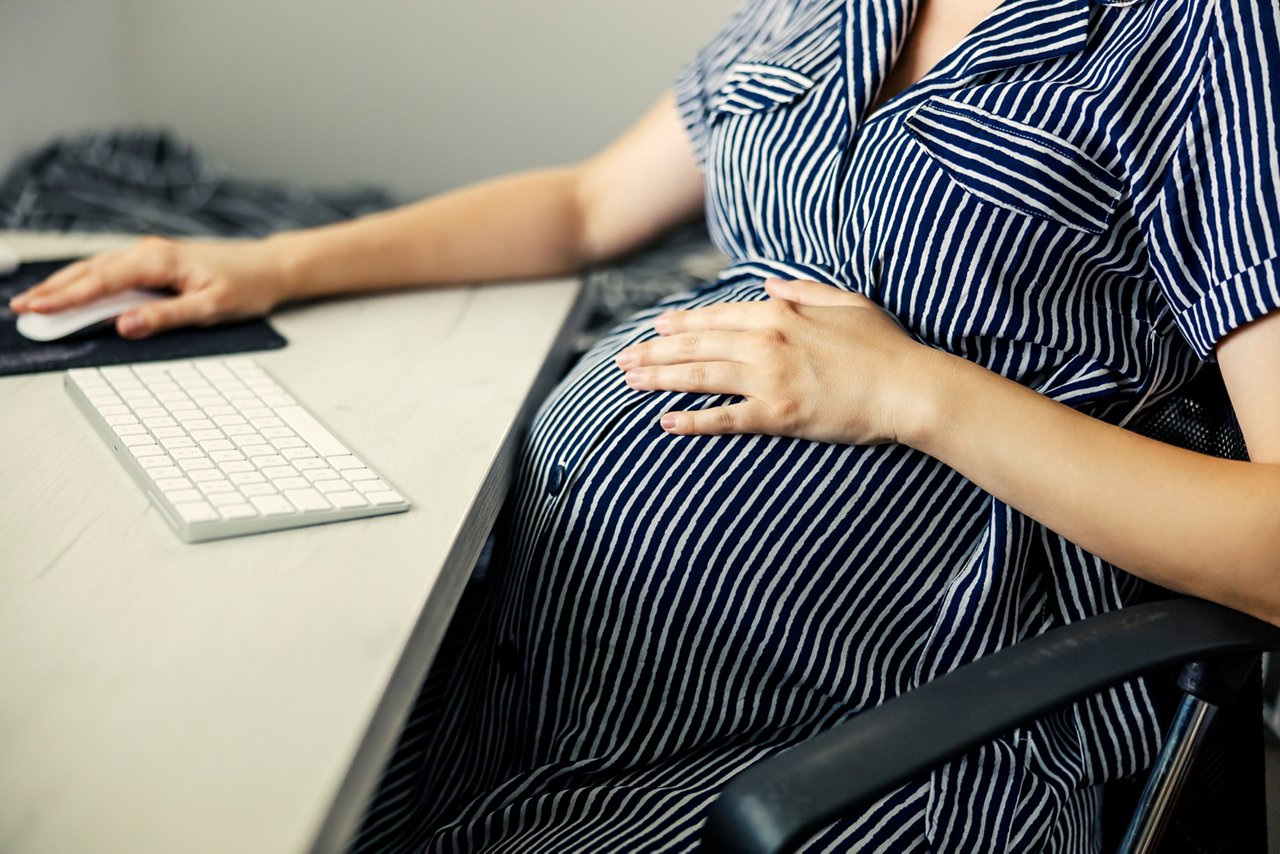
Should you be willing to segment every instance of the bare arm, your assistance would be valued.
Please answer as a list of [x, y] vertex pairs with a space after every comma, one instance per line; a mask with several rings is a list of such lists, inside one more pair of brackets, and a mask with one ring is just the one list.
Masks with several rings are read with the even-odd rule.
[[1218, 356], [1253, 462], [1227, 461], [1183, 450], [1093, 419], [957, 357], [929, 351], [932, 367], [924, 371], [925, 402], [902, 439], [960, 471], [987, 491], [1093, 553], [1134, 574], [1167, 587], [1223, 603], [1280, 625], [1280, 314], [1272, 314], [1228, 336], [1218, 347]]
[[12, 301], [14, 311], [53, 312], [132, 287], [175, 287], [180, 295], [137, 309], [117, 322], [122, 335], [138, 337], [177, 325], [213, 323], [265, 313], [284, 301], [369, 289], [533, 278], [568, 273], [636, 248], [702, 209], [702, 181], [670, 93], [620, 139], [592, 159], [574, 166], [526, 173], [477, 184], [398, 209], [331, 226], [282, 234], [251, 243], [197, 244], [154, 239], [71, 266]]

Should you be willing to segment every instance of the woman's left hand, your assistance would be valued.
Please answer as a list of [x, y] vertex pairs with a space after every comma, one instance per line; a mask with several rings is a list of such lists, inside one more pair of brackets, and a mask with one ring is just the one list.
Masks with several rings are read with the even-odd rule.
[[661, 337], [624, 349], [616, 359], [631, 388], [738, 395], [744, 401], [700, 411], [668, 412], [662, 418], [663, 429], [681, 435], [759, 433], [852, 444], [870, 444], [904, 440], [905, 420], [919, 411], [917, 373], [935, 351], [912, 340], [890, 315], [866, 297], [813, 281], [765, 280], [769, 301], [721, 304], [660, 315], [653, 324]]

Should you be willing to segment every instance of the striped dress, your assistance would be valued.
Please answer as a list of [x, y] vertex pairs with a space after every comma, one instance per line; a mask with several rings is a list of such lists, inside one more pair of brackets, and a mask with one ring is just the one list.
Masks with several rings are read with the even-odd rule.
[[[752, 763], [952, 669], [1051, 628], [1125, 605], [1140, 587], [1135, 580], [999, 501], [938, 461], [903, 445], [847, 446], [765, 436], [671, 437], [658, 427], [662, 412], [720, 405], [724, 396], [631, 391], [612, 361], [622, 347], [654, 337], [650, 322], [662, 309], [764, 299], [762, 276], [811, 279], [870, 296], [921, 342], [959, 355], [1095, 417], [1121, 425], [1193, 376], [1225, 333], [1280, 306], [1279, 11], [1273, 0], [1007, 0], [917, 84], [867, 114], [913, 19], [919, 0], [751, 0], [679, 77], [677, 99], [706, 182], [706, 214], [714, 241], [733, 261], [715, 284], [631, 317], [588, 353], [542, 406], [524, 445], [478, 624], [429, 710], [432, 726], [364, 823], [363, 846], [428, 851], [678, 851], [694, 849], [707, 806], [727, 779]], [[1100, 784], [1147, 767], [1160, 737], [1149, 695], [1140, 681], [1103, 693], [942, 766], [815, 836], [811, 851], [1097, 851]]]

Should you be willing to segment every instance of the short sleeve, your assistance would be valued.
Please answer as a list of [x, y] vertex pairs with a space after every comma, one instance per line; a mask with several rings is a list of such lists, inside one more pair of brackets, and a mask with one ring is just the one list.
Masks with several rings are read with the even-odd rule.
[[1153, 268], [1173, 312], [1174, 321], [1201, 359], [1210, 359], [1215, 345], [1227, 333], [1280, 307], [1280, 260], [1277, 256], [1280, 223], [1280, 0], [1219, 0], [1211, 5], [1210, 32], [1200, 78], [1186, 121], [1163, 168], [1144, 230]]
[[704, 170], [707, 158], [708, 132], [710, 115], [708, 105], [711, 96], [719, 87], [729, 68], [746, 49], [758, 40], [770, 21], [786, 3], [779, 0], [746, 0], [745, 4], [681, 71], [673, 85], [676, 103], [699, 165]]

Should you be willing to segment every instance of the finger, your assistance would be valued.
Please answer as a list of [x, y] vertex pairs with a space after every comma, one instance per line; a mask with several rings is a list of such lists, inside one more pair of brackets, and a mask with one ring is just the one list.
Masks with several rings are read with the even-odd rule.
[[760, 302], [725, 302], [688, 310], [666, 312], [655, 319], [654, 328], [662, 335], [708, 330], [727, 331], [748, 331], [762, 328], [770, 324], [779, 311], [778, 303]]
[[669, 391], [746, 394], [751, 385], [751, 370], [741, 363], [712, 361], [668, 366], [655, 366], [631, 370], [625, 376], [625, 380], [630, 387], [640, 390], [660, 390]]
[[763, 407], [755, 401], [749, 400], [704, 410], [673, 412], [666, 412], [660, 421], [664, 430], [675, 435], [720, 435], [742, 433], [759, 433], [766, 432], [763, 428]]
[[12, 298], [9, 306], [16, 311], [25, 311], [32, 310], [32, 302], [55, 293], [69, 283], [74, 281], [88, 269], [89, 261], [78, 261], [63, 267], [44, 280]]
[[170, 299], [161, 300], [144, 305], [123, 314], [116, 321], [117, 330], [122, 337], [133, 339], [143, 338], [172, 328], [191, 325], [206, 325], [216, 320], [216, 306], [208, 291], [197, 291]]
[[698, 361], [744, 361], [741, 357], [743, 349], [742, 333], [727, 332], [716, 331], [679, 333], [662, 337], [629, 347], [620, 352], [614, 360], [623, 370], [650, 365], [667, 365]]
[[52, 277], [29, 293], [30, 298], [21, 304], [26, 308], [43, 313], [56, 312], [135, 287], [161, 287], [172, 283], [175, 277], [173, 267], [173, 255], [170, 242], [157, 238], [151, 238], [140, 242], [126, 250], [104, 254], [70, 266]]
[[833, 286], [806, 280], [765, 279], [765, 290], [772, 297], [786, 300], [804, 305], [819, 306], [842, 306], [853, 305], [868, 301], [862, 295], [840, 289]]

